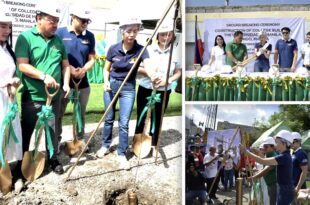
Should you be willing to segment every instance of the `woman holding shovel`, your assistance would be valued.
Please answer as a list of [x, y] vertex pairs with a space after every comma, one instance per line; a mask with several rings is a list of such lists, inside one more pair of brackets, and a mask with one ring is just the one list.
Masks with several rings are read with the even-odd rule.
[[[267, 45], [267, 47], [265, 46], [268, 42], [267, 43], [268, 38], [266, 32], [262, 31], [258, 33], [258, 36], [259, 42], [255, 44], [255, 48], [254, 51], [256, 56], [260, 51], [260, 55], [258, 55], [255, 61], [254, 66], [254, 72], [268, 72], [270, 67], [269, 58], [271, 53], [272, 47], [271, 43]], [[267, 48], [265, 50], [264, 46], [265, 47]]]
[[[128, 18], [120, 22], [120, 30], [122, 34], [123, 40], [116, 44], [111, 46], [108, 51], [104, 69], [104, 103], [106, 108], [108, 107], [118, 90], [143, 48], [143, 46], [139, 45], [136, 40], [137, 34], [142, 28], [142, 22], [136, 18]], [[128, 145], [128, 126], [135, 98], [135, 81], [138, 68], [140, 63], [138, 63], [134, 71], [120, 92], [119, 98], [119, 144], [117, 150], [118, 160], [121, 168], [129, 169], [129, 165], [125, 155]], [[102, 158], [109, 150], [112, 140], [112, 133], [115, 116], [115, 103], [107, 115], [104, 124], [102, 142], [102, 147], [97, 152], [97, 157]], [[144, 63], [144, 66], [148, 67], [148, 59], [149, 57], [148, 52], [144, 52], [140, 61]]]
[[[1, 191], [3, 193], [10, 190], [4, 190], [3, 187], [8, 186], [10, 189], [11, 179], [10, 165], [3, 163], [7, 162], [12, 162], [17, 161], [22, 159], [22, 139], [20, 121], [14, 90], [21, 84], [19, 78], [15, 77], [16, 67], [16, 59], [11, 47], [12, 41], [12, 18], [8, 15], [9, 11], [5, 4], [1, 3], [0, 6], [0, 62], [1, 66], [0, 71], [0, 129], [1, 163], [0, 179]], [[16, 181], [15, 187], [22, 187], [22, 180], [17, 178], [21, 177], [19, 169], [14, 169], [17, 170], [13, 174], [13, 181]], [[4, 184], [5, 177], [9, 180], [9, 184]], [[12, 128], [7, 134], [6, 130]], [[6, 150], [1, 148], [6, 147]]]
[[168, 68], [170, 52], [170, 47], [174, 42], [175, 36], [172, 19], [164, 20], [158, 30], [157, 39], [157, 43], [149, 47], [148, 46], [148, 50], [150, 58], [152, 65], [155, 69], [157, 74], [161, 79], [161, 84], [154, 86], [150, 78], [146, 74], [145, 70], [142, 68], [140, 68], [139, 73], [143, 74], [143, 78], [140, 78], [138, 91], [137, 96], [137, 122], [136, 127], [135, 134], [139, 134], [143, 132], [145, 124], [146, 113], [144, 116], [143, 112], [144, 108], [149, 106], [147, 98], [151, 96], [154, 88], [156, 89], [156, 93], [159, 94], [159, 100], [155, 103], [154, 108], [151, 113], [151, 117], [150, 136], [152, 136], [152, 146], [153, 154], [155, 154], [155, 150], [154, 150], [157, 145], [160, 128], [160, 123], [162, 111], [162, 106], [167, 107], [169, 101], [169, 97], [171, 92], [171, 83], [178, 80], [181, 75], [181, 62], [177, 61], [179, 60], [176, 55], [173, 55], [172, 58], [169, 77], [168, 81], [167, 96], [166, 100], [165, 105], [163, 105], [164, 91], [165, 89], [166, 75]]
[[285, 130], [281, 130], [275, 137], [276, 149], [280, 154], [274, 157], [264, 158], [258, 156], [248, 151], [244, 145], [239, 145], [241, 152], [253, 158], [257, 162], [264, 165], [273, 166], [277, 166], [277, 205], [289, 205], [293, 201], [294, 195], [293, 177], [292, 172], [293, 168], [292, 159], [290, 153], [290, 146], [292, 143], [292, 137], [290, 132]]

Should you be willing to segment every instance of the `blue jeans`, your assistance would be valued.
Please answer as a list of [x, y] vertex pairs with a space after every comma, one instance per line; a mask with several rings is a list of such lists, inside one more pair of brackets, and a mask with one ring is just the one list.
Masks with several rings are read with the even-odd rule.
[[257, 61], [256, 61], [254, 65], [254, 72], [268, 72], [269, 70], [269, 63], [267, 64], [263, 62]]
[[[135, 98], [135, 80], [127, 81], [121, 91], [118, 98], [119, 102], [119, 144], [117, 150], [118, 155], [124, 155], [128, 147], [128, 126]], [[103, 133], [102, 142], [102, 146], [107, 148], [111, 145], [112, 139], [112, 134], [113, 126], [115, 118], [115, 112], [116, 102], [115, 102], [105, 119]], [[115, 78], [110, 78], [110, 83], [111, 91], [107, 92], [104, 92], [104, 103], [106, 108], [108, 107], [120, 86], [123, 81], [114, 79]]]
[[293, 185], [281, 185], [277, 184], [277, 205], [290, 205], [294, 198], [294, 189]]
[[204, 190], [191, 190], [187, 192], [186, 193], [186, 205], [191, 205], [193, 204], [193, 200], [197, 197], [198, 197], [200, 204], [200, 205], [204, 205], [207, 198], [207, 192]]
[[227, 190], [228, 182], [229, 181], [230, 188], [234, 187], [233, 186], [233, 181], [234, 171], [233, 169], [229, 170], [225, 170], [224, 168], [224, 186], [225, 190]]

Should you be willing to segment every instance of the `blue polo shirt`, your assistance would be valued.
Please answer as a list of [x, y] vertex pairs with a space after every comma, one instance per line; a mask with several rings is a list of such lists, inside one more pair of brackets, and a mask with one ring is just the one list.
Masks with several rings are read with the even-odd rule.
[[301, 175], [302, 171], [300, 167], [303, 166], [307, 166], [308, 162], [308, 158], [307, 155], [304, 150], [299, 147], [295, 152], [294, 151], [292, 155], [293, 169], [293, 182], [295, 187], [297, 185]]
[[276, 43], [275, 50], [278, 50], [279, 54], [279, 64], [280, 68], [289, 68], [292, 66], [294, 54], [293, 51], [297, 50], [297, 42], [293, 39], [289, 39], [288, 41], [282, 40], [284, 39], [279, 39]]
[[[139, 44], [135, 41], [134, 44], [133, 48], [125, 53], [122, 46], [123, 42], [120, 42], [111, 46], [108, 51], [107, 56], [107, 60], [111, 62], [111, 69], [110, 76], [118, 80], [124, 80], [135, 61], [142, 50], [143, 46]], [[149, 55], [146, 49], [145, 51], [133, 72], [129, 79], [129, 81], [135, 80], [137, 72], [138, 69], [141, 62], [145, 59], [149, 58]]]
[[[255, 66], [256, 66], [263, 69], [263, 70], [267, 72], [268, 71], [270, 67], [269, 59], [268, 57], [267, 59], [263, 53], [259, 56], [258, 56], [255, 62]], [[263, 47], [263, 45], [259, 43], [256, 43], [255, 46], [255, 50], [256, 48], [259, 52], [259, 49]], [[267, 51], [271, 51], [272, 50], [272, 46], [270, 43], [269, 45], [266, 49]]]
[[289, 151], [288, 150], [284, 152], [276, 156], [275, 155], [275, 160], [276, 160], [278, 164], [277, 167], [277, 182], [280, 186], [283, 185], [289, 185], [293, 186], [292, 173], [292, 167], [293, 167], [292, 163], [292, 159]]
[[[94, 34], [86, 30], [82, 34], [78, 35], [76, 35], [74, 31], [70, 31], [67, 27], [62, 27], [57, 30], [56, 34], [63, 40], [65, 47], [66, 51], [68, 54], [68, 58], [70, 65], [74, 66], [75, 68], [79, 67], [81, 68], [85, 65], [88, 60], [89, 55], [94, 55], [95, 53], [95, 41]], [[80, 84], [79, 88], [85, 88], [89, 87], [89, 83], [87, 77], [87, 75], [85, 75]], [[70, 87], [74, 89], [74, 86], [72, 82], [70, 82]]]

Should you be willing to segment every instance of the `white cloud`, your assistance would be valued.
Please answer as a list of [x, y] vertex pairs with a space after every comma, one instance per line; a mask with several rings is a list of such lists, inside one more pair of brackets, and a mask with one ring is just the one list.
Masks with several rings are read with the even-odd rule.
[[267, 116], [267, 112], [264, 110], [259, 108], [257, 109], [256, 110], [256, 111], [258, 119], [265, 118], [265, 120]]
[[[263, 118], [267, 120], [274, 112], [278, 112], [279, 105], [262, 105], [248, 104], [230, 105], [226, 104], [224, 105], [218, 105], [217, 121], [228, 121], [232, 123], [247, 125], [252, 125], [255, 120], [259, 120]], [[200, 121], [204, 121], [206, 116], [204, 114], [204, 109], [206, 105], [186, 105], [186, 116], [191, 119], [193, 118], [196, 125]]]

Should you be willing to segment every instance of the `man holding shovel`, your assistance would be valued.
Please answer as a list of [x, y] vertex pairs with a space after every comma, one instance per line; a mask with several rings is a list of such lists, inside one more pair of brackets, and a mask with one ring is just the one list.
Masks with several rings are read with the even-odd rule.
[[232, 42], [228, 43], [226, 46], [226, 50], [227, 54], [226, 63], [232, 67], [233, 67], [238, 64], [247, 59], [248, 57], [246, 45], [242, 43], [243, 37], [243, 32], [241, 31], [236, 31], [234, 34], [234, 38]]
[[[86, 72], [90, 70], [93, 66], [95, 62], [95, 41], [94, 34], [87, 30], [88, 23], [91, 23], [90, 17], [91, 9], [86, 3], [80, 2], [74, 4], [70, 9], [71, 21], [71, 25], [67, 27], [59, 28], [56, 33], [63, 40], [66, 50], [71, 69], [71, 79], [75, 81], [76, 83], [80, 82], [78, 86], [79, 96], [78, 100], [79, 100], [81, 109], [80, 109], [82, 121], [81, 125], [78, 124], [78, 130], [77, 134], [80, 139], [84, 137], [85, 117], [85, 113], [90, 93], [90, 88]], [[59, 141], [61, 141], [62, 125], [62, 118], [65, 112], [69, 100], [61, 96], [60, 100], [61, 102], [61, 106], [60, 117], [58, 122], [59, 130]], [[74, 88], [74, 83], [70, 81], [70, 89]]]
[[[40, 112], [47, 99], [47, 95], [45, 91], [45, 87], [56, 89], [62, 84], [67, 97], [70, 91], [69, 83], [70, 75], [69, 65], [64, 45], [61, 39], [57, 36], [55, 34], [59, 20], [60, 12], [59, 5], [54, 1], [44, 1], [42, 0], [38, 2], [36, 9], [36, 25], [31, 29], [23, 33], [18, 37], [15, 48], [19, 71], [21, 72], [21, 76], [23, 87], [21, 101], [22, 114], [21, 115], [21, 121], [23, 140], [23, 151], [24, 153], [29, 150], [30, 141], [38, 118], [37, 113]], [[57, 130], [55, 124], [55, 119], [57, 119], [59, 115], [59, 101], [56, 96], [51, 103], [52, 108], [55, 118], [49, 121], [50, 130], [53, 148], [55, 149], [55, 154], [48, 157], [50, 166], [53, 171], [58, 174], [62, 174], [64, 171], [62, 166], [57, 159], [57, 147], [58, 149]], [[63, 83], [61, 81], [63, 75]]]
[[[210, 200], [211, 202], [211, 199], [217, 199], [216, 194], [217, 189], [219, 180], [217, 180], [214, 178], [219, 176], [217, 176], [218, 168], [218, 160], [220, 156], [216, 154], [216, 148], [213, 146], [212, 145], [209, 149], [209, 153], [204, 157], [205, 173], [207, 186], [207, 190], [209, 194]], [[212, 190], [210, 190], [213, 182], [215, 179], [216, 181], [214, 182], [218, 182], [213, 185]]]

